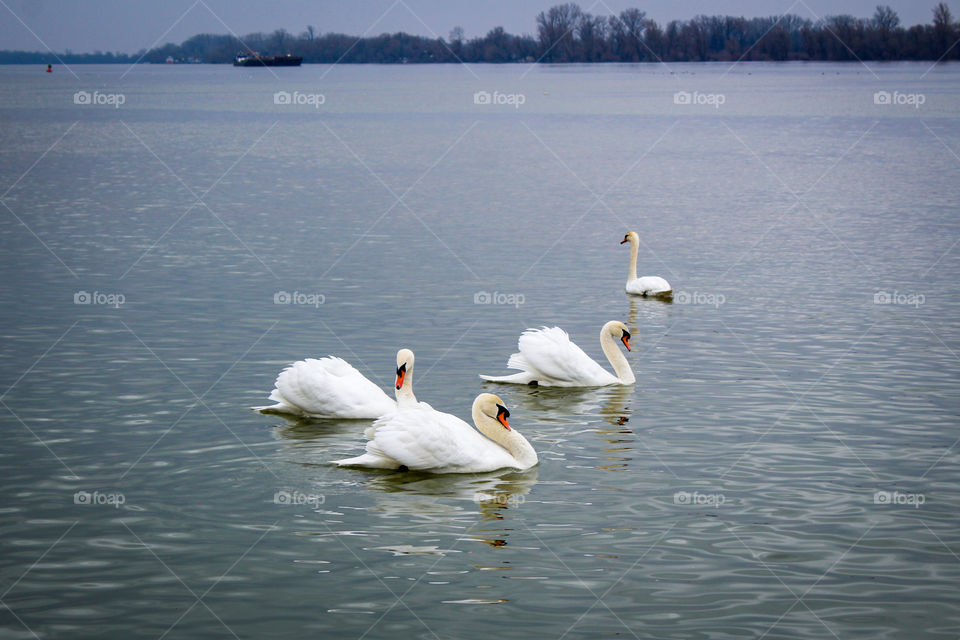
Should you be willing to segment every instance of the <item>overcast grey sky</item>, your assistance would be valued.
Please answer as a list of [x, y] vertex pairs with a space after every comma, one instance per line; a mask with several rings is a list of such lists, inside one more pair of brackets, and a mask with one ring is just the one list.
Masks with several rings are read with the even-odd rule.
[[[468, 37], [481, 36], [496, 26], [502, 26], [509, 32], [535, 34], [535, 16], [561, 0], [336, 0], [0, 0], [0, 49], [73, 51], [86, 52], [97, 50], [131, 53], [167, 42], [179, 43], [197, 33], [234, 33], [241, 35], [256, 31], [270, 32], [280, 27], [298, 35], [310, 24], [320, 32], [334, 31], [355, 35], [402, 31], [422, 35], [447, 37], [453, 26], [461, 25]], [[617, 13], [628, 7], [637, 7], [662, 24], [674, 19], [688, 19], [699, 14], [766, 16], [789, 12], [813, 19], [847, 12], [858, 17], [871, 17], [877, 4], [888, 4], [899, 13], [903, 26], [931, 22], [933, 0], [586, 0], [577, 3], [584, 9], [598, 15]], [[958, 10], [951, 5], [955, 17]]]

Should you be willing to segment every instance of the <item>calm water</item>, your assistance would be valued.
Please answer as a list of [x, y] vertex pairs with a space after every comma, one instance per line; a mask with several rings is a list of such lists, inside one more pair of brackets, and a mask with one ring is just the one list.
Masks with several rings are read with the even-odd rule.
[[[960, 384], [960, 218], [960, 66], [744, 64], [580, 67], [308, 67], [275, 71], [209, 66], [123, 67], [0, 68], [0, 315], [3, 406], [0, 637], [319, 637], [956, 638], [960, 633]], [[467, 418], [473, 396], [494, 389], [512, 409], [511, 421], [540, 451], [541, 464], [530, 472], [438, 477], [332, 468], [328, 462], [362, 450], [362, 423], [287, 422], [245, 409], [264, 402], [278, 371], [293, 359], [337, 353], [388, 388], [398, 347], [417, 352], [416, 393], [435, 407]], [[521, 329], [558, 324], [599, 360], [598, 327], [611, 318], [627, 321], [634, 333], [634, 388], [564, 391], [484, 385], [476, 374], [502, 372]], [[632, 228], [642, 235], [641, 273], [666, 277], [676, 292], [673, 304], [627, 298], [623, 291], [629, 251], [618, 242]], [[274, 304], [283, 291], [320, 304]], [[515, 304], [474, 304], [485, 291]], [[523, 104], [474, 104], [482, 90], [496, 100]], [[878, 91], [888, 91], [894, 104], [875, 104]], [[88, 92], [91, 104], [74, 104], [75, 92]], [[301, 104], [274, 104], [276, 91]]]

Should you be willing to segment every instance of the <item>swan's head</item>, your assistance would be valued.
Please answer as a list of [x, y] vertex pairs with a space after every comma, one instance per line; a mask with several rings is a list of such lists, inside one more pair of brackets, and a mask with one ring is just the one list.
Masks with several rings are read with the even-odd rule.
[[627, 242], [634, 243], [639, 243], [639, 237], [637, 233], [633, 231], [629, 231], [624, 237], [620, 244], [629, 243]]
[[414, 355], [412, 351], [408, 349], [400, 349], [397, 354], [397, 364], [395, 388], [398, 390], [403, 386], [403, 382], [407, 375], [411, 375], [414, 364]]
[[474, 402], [474, 409], [494, 420], [507, 430], [511, 430], [508, 420], [510, 413], [502, 399], [496, 395], [488, 393], [484, 393], [477, 396]]
[[627, 326], [623, 323], [618, 321], [611, 321], [604, 326], [604, 330], [608, 332], [615, 340], [619, 340], [625, 347], [629, 351], [631, 351], [630, 342], [631, 335], [628, 330]]

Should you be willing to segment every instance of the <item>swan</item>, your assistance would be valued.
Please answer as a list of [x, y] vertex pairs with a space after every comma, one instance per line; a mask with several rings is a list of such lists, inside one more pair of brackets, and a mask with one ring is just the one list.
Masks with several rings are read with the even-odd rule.
[[672, 288], [666, 280], [657, 276], [651, 276], [637, 277], [637, 261], [640, 238], [636, 232], [631, 231], [626, 234], [620, 244], [629, 242], [631, 254], [627, 283], [625, 288], [627, 293], [644, 296], [672, 296]]
[[397, 354], [397, 373], [395, 387], [396, 400], [392, 399], [376, 385], [343, 359], [332, 356], [319, 359], [308, 359], [295, 362], [280, 373], [269, 398], [278, 404], [252, 408], [259, 412], [290, 414], [304, 417], [354, 419], [375, 419], [386, 414], [395, 412], [398, 407], [414, 406], [418, 404], [413, 392], [412, 377], [414, 362], [413, 352], [408, 349], [400, 349]]
[[635, 383], [635, 377], [623, 353], [618, 349], [615, 341], [619, 340], [630, 351], [630, 334], [624, 322], [610, 321], [603, 326], [600, 333], [601, 347], [617, 375], [610, 374], [571, 341], [567, 333], [558, 327], [535, 329], [528, 329], [522, 333], [518, 341], [519, 352], [510, 356], [506, 367], [522, 372], [505, 376], [479, 376], [486, 381], [558, 387], [587, 387], [617, 384], [627, 385]]
[[539, 463], [537, 453], [523, 436], [511, 428], [507, 419], [510, 413], [500, 398], [494, 394], [484, 393], [477, 396], [472, 406], [472, 417], [477, 430], [455, 416], [423, 406], [408, 407], [377, 420], [369, 431], [366, 452], [360, 456], [334, 461], [338, 466], [356, 466], [369, 468], [411, 470], [439, 473], [457, 473], [486, 472], [504, 468], [527, 469]]

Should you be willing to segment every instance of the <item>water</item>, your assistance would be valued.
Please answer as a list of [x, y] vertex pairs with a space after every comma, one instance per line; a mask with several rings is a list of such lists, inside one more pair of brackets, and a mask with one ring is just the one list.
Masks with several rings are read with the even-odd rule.
[[[247, 70], [212, 66], [117, 67], [1, 68], [0, 130], [2, 381], [2, 637], [487, 637], [800, 638], [956, 638], [960, 631], [958, 292], [959, 67], [920, 65], [741, 64], [584, 66], [352, 67]], [[417, 352], [416, 393], [435, 407], [467, 418], [473, 396], [492, 389], [507, 401], [513, 425], [534, 443], [542, 462], [529, 472], [436, 477], [332, 468], [328, 462], [362, 450], [362, 425], [291, 421], [254, 414], [284, 364], [309, 355], [340, 354], [387, 389], [399, 347]], [[634, 335], [635, 388], [566, 391], [485, 385], [476, 374], [501, 372], [524, 327], [558, 324], [599, 360], [598, 328], [609, 319], [626, 320]], [[676, 290], [673, 304], [627, 298], [623, 291], [629, 250], [617, 243], [630, 228], [642, 234], [641, 274], [664, 276]], [[523, 105], [473, 104], [477, 91], [523, 94]], [[877, 91], [924, 96], [922, 106], [874, 104]], [[322, 106], [274, 104], [279, 91], [323, 96]], [[78, 90], [103, 95], [123, 94], [123, 105], [73, 104]], [[294, 294], [321, 304], [273, 304], [279, 292]], [[674, 104], [677, 91], [713, 104]], [[513, 304], [474, 304], [485, 291]]]

